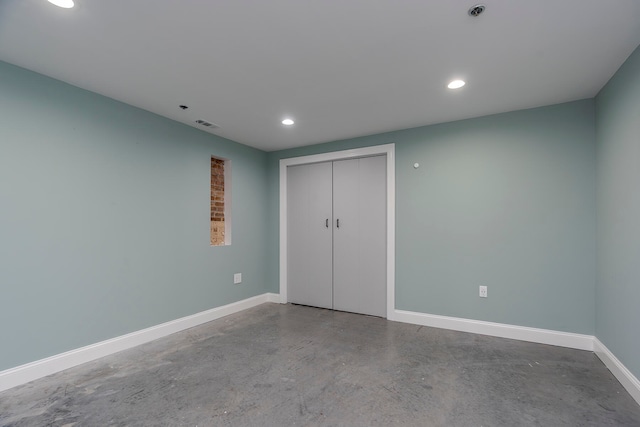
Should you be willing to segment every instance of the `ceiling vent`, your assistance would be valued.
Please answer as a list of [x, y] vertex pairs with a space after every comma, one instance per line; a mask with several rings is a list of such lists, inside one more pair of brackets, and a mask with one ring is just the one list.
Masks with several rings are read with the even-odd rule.
[[207, 128], [212, 129], [216, 129], [220, 127], [220, 126], [217, 125], [207, 121], [198, 119], [200, 120], [196, 120], [195, 123]]
[[485, 5], [481, 4], [478, 4], [473, 6], [468, 10], [468, 14], [473, 17], [476, 17], [483, 13], [485, 10]]

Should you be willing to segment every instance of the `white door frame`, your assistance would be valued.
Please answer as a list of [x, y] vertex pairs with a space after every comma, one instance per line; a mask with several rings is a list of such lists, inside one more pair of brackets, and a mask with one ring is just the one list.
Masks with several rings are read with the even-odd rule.
[[394, 316], [395, 310], [395, 143], [381, 145], [298, 157], [281, 159], [279, 168], [280, 224], [280, 270], [280, 303], [287, 303], [287, 262], [288, 258], [287, 235], [287, 224], [287, 167], [289, 166], [355, 158], [377, 155], [386, 155], [387, 203], [387, 224], [386, 228], [387, 234], [386, 270], [387, 278], [387, 299], [386, 317], [391, 320]]

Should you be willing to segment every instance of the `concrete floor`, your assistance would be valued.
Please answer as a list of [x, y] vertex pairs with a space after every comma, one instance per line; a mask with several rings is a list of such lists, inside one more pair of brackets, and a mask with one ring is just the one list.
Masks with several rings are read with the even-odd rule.
[[0, 393], [0, 426], [394, 426], [640, 426], [640, 407], [592, 352], [588, 352], [386, 321], [378, 318], [292, 305], [267, 304]]

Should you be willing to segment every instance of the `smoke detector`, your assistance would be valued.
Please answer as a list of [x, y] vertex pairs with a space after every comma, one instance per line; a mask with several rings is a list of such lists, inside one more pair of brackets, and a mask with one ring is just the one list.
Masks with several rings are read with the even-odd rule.
[[486, 8], [484, 4], [478, 4], [473, 6], [468, 10], [468, 14], [473, 17], [477, 17], [478, 16], [484, 12]]

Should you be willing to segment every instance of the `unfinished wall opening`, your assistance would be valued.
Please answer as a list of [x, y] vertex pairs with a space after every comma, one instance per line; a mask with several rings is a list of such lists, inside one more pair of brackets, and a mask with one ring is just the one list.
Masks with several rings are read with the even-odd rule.
[[231, 228], [230, 205], [230, 160], [211, 156], [210, 211], [210, 244], [213, 246], [222, 246], [231, 244]]

